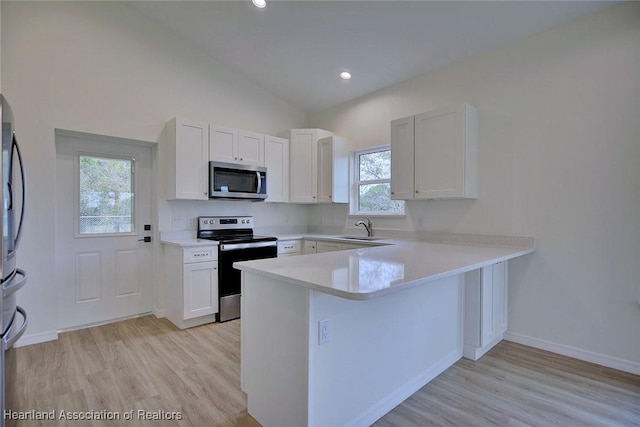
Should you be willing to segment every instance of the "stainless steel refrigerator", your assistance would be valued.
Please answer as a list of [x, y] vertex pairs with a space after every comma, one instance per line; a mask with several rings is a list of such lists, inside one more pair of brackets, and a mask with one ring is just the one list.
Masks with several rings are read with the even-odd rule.
[[12, 425], [11, 418], [6, 411], [15, 411], [16, 382], [15, 384], [16, 364], [14, 345], [27, 328], [27, 316], [25, 310], [16, 305], [16, 292], [26, 284], [26, 275], [24, 271], [16, 267], [16, 251], [22, 234], [26, 197], [26, 184], [24, 167], [14, 128], [14, 122], [12, 110], [4, 97], [0, 94], [0, 106], [2, 121], [2, 156], [0, 164], [0, 173], [2, 177], [2, 230], [0, 268], [0, 277], [2, 288], [0, 298], [2, 309], [0, 316], [1, 345], [0, 354], [0, 375], [2, 410], [0, 417], [2, 427]]

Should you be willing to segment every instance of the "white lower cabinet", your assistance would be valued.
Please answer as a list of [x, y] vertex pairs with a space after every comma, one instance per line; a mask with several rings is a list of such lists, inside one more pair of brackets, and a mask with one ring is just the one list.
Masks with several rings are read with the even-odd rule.
[[302, 243], [300, 239], [290, 240], [278, 241], [277, 245], [278, 247], [278, 257], [284, 257], [298, 255], [302, 254]]
[[331, 242], [322, 241], [318, 241], [316, 244], [316, 252], [319, 253], [338, 251], [339, 251], [343, 249], [343, 245], [341, 243]]
[[165, 250], [165, 272], [167, 292], [168, 319], [181, 329], [192, 327], [215, 321], [215, 315], [218, 311], [218, 264], [217, 257], [218, 251], [217, 246], [189, 247], [179, 247], [166, 245]]
[[307, 240], [303, 240], [303, 246], [302, 253], [305, 254], [317, 253], [317, 242], [315, 241]]
[[477, 360], [500, 341], [507, 329], [507, 289], [508, 279], [507, 262], [503, 262], [469, 272], [465, 274], [465, 298], [464, 339], [463, 356], [468, 359]]

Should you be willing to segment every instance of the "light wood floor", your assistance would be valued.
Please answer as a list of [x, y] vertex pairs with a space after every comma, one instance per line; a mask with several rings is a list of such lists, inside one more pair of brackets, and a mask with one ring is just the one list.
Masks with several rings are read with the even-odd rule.
[[[17, 426], [182, 426], [205, 427], [260, 426], [246, 411], [246, 398], [239, 388], [239, 321], [208, 325], [181, 331], [166, 320], [149, 316], [108, 325], [61, 334], [59, 340], [17, 349], [20, 411], [111, 411], [119, 413], [141, 409], [159, 414], [177, 411], [183, 415], [180, 421], [138, 420], [136, 411], [133, 421], [18, 421]], [[503, 342], [477, 362], [461, 360], [376, 423], [375, 427], [404, 426], [640, 426], [640, 377], [604, 368], [511, 343]]]

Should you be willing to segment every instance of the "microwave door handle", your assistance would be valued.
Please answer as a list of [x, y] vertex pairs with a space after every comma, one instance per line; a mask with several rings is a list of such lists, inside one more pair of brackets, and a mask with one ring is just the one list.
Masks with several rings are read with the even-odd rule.
[[14, 246], [14, 252], [17, 248], [21, 238], [23, 229], [23, 223], [25, 215], [26, 210], [27, 196], [27, 187], [25, 170], [22, 155], [15, 134], [13, 136], [12, 147], [16, 152], [19, 163], [22, 188], [22, 198], [20, 219], [17, 232], [15, 237]]
[[256, 193], [259, 194], [261, 193], [262, 185], [262, 178], [259, 171], [256, 172], [256, 173], [258, 181], [258, 184]]

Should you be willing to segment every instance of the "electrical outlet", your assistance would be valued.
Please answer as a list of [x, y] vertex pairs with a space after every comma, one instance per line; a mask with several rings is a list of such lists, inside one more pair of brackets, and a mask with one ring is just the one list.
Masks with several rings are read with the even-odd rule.
[[419, 216], [418, 219], [418, 228], [423, 228], [424, 222], [424, 218], [423, 216]]
[[171, 221], [171, 227], [174, 229], [180, 229], [184, 228], [184, 217], [182, 216], [172, 216]]
[[195, 229], [196, 227], [196, 218], [192, 217], [190, 218], [189, 219], [189, 229]]
[[327, 344], [330, 340], [330, 323], [329, 319], [325, 319], [318, 322], [318, 341], [319, 345]]

